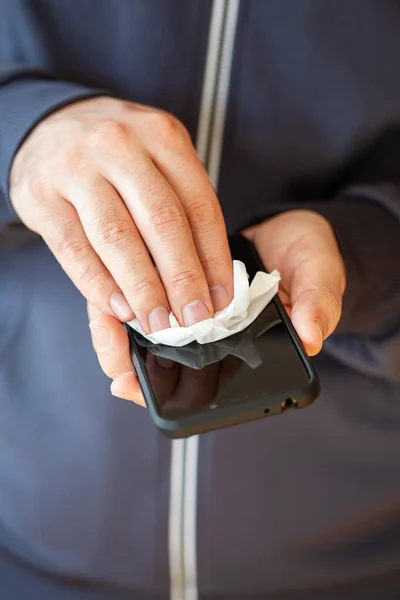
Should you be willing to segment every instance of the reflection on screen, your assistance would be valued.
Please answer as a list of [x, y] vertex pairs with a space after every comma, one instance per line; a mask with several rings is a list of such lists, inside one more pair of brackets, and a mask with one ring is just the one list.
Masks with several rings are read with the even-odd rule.
[[160, 344], [154, 345], [135, 332], [135, 338], [140, 350], [160, 413], [165, 417], [179, 415], [212, 409], [237, 402], [257, 399], [290, 390], [303, 390], [307, 385], [309, 377], [306, 369], [281, 318], [274, 302], [271, 302], [254, 322], [245, 330], [224, 340], [204, 345], [195, 342], [181, 348], [170, 347]]

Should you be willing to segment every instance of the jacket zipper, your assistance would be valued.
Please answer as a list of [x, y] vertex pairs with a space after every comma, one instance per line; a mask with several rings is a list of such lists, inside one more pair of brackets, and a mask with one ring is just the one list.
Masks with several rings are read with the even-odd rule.
[[[233, 54], [240, 0], [213, 0], [198, 128], [196, 146], [199, 156], [206, 168], [214, 188], [218, 190], [218, 181]], [[169, 530], [170, 600], [198, 600], [196, 540], [198, 460], [199, 442], [198, 435], [185, 440], [172, 441], [170, 489]]]

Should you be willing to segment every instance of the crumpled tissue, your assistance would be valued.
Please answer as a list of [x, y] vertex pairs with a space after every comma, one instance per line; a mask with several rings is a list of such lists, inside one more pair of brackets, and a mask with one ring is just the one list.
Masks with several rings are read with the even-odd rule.
[[230, 304], [224, 309], [216, 313], [214, 317], [200, 322], [188, 327], [181, 327], [173, 313], [170, 314], [170, 328], [146, 335], [142, 329], [137, 318], [127, 324], [152, 343], [180, 347], [196, 341], [200, 344], [208, 344], [231, 336], [243, 330], [251, 324], [260, 314], [277, 293], [280, 279], [279, 272], [275, 270], [269, 274], [261, 271], [257, 272], [250, 285], [249, 279], [245, 265], [241, 261], [233, 260], [234, 284], [234, 296]]
[[[209, 365], [221, 361], [229, 355], [237, 358], [246, 363], [250, 368], [255, 369], [259, 367], [263, 361], [257, 345], [258, 338], [277, 325], [281, 323], [280, 315], [273, 312], [264, 311], [262, 321], [258, 319], [246, 329], [232, 336], [210, 344], [200, 344], [195, 341], [180, 347], [168, 346], [164, 344], [154, 344], [136, 332], [135, 339], [137, 344], [155, 356], [161, 357], [195, 370], [200, 370]], [[132, 347], [132, 358], [133, 360], [136, 350]]]

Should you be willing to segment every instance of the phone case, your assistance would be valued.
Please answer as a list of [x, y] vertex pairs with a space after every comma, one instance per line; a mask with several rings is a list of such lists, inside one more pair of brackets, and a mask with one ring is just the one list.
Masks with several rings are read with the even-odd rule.
[[[218, 413], [214, 414], [212, 410], [182, 417], [178, 419], [166, 418], [160, 414], [140, 351], [131, 328], [127, 326], [133, 364], [141, 386], [142, 392], [152, 419], [157, 427], [168, 437], [172, 439], [182, 438], [280, 414], [290, 408], [303, 408], [308, 406], [318, 397], [320, 390], [320, 385], [318, 377], [304, 348], [279, 298], [275, 297], [273, 301], [298, 353], [309, 375], [308, 386], [304, 389], [297, 389], [287, 390], [283, 393], [258, 399], [245, 404], [236, 403], [218, 409]], [[253, 261], [257, 264], [257, 270], [265, 270], [252, 244], [241, 236], [240, 243], [244, 251], [251, 252]], [[235, 239], [236, 243], [239, 239], [237, 235]], [[236, 257], [242, 260], [241, 256]]]

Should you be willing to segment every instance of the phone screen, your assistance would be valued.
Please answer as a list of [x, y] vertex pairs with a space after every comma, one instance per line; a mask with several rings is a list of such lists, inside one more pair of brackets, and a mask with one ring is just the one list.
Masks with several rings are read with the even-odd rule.
[[218, 342], [202, 345], [195, 342], [181, 348], [170, 347], [161, 344], [153, 345], [137, 333], [134, 334], [160, 414], [164, 417], [176, 418], [201, 411], [210, 411], [240, 402], [244, 403], [277, 394], [306, 389], [309, 381], [309, 374], [273, 301], [264, 310], [254, 322], [244, 331]]

